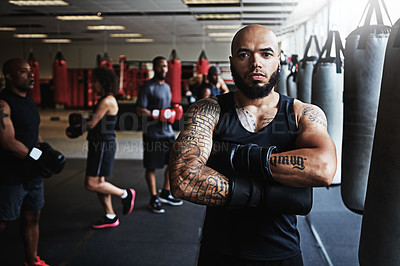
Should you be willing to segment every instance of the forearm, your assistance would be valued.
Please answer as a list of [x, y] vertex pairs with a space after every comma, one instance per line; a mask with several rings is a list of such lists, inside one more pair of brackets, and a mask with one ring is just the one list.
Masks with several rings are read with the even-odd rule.
[[331, 183], [336, 170], [336, 158], [325, 152], [321, 149], [313, 148], [304, 148], [271, 155], [270, 163], [273, 179], [280, 183], [290, 186], [301, 187], [329, 186]]
[[13, 139], [6, 142], [1, 145], [5, 150], [9, 150], [13, 156], [17, 157], [18, 158], [23, 159], [28, 155], [29, 151], [29, 149], [21, 142], [15, 139]]

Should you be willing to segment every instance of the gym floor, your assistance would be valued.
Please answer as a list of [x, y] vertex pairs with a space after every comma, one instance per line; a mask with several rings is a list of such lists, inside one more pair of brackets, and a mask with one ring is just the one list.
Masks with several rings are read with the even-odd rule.
[[[142, 164], [141, 132], [117, 132], [118, 146], [112, 182], [120, 187], [133, 187], [137, 192], [134, 212], [126, 217], [122, 215], [122, 207], [118, 198], [113, 197], [114, 207], [121, 221], [118, 228], [95, 230], [90, 228], [90, 224], [102, 216], [103, 212], [96, 195], [85, 190], [83, 185], [85, 170], [87, 143], [84, 136], [73, 140], [67, 138], [64, 133], [67, 124], [68, 110], [40, 110], [42, 121], [40, 131], [42, 138], [68, 157], [63, 173], [45, 180], [45, 202], [40, 221], [40, 234], [38, 255], [50, 265], [118, 265], [153, 266], [157, 265], [180, 266], [195, 266], [196, 262], [202, 223], [205, 212], [205, 207], [186, 202], [180, 207], [165, 206], [166, 214], [154, 214], [146, 208], [149, 197]], [[357, 257], [362, 216], [351, 212], [343, 204], [340, 194], [340, 186], [328, 188], [314, 188], [314, 207], [308, 216], [298, 216], [298, 223], [305, 266], [335, 265], [352, 266], [359, 265]], [[7, 224], [6, 230], [0, 235], [0, 265], [23, 265], [24, 260], [22, 238], [19, 229], [19, 220]], [[158, 188], [163, 184], [163, 170], [156, 170]]]

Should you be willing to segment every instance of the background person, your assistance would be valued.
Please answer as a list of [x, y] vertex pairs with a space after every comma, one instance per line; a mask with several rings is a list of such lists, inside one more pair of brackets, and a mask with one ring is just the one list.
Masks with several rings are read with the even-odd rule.
[[171, 194], [170, 189], [169, 176], [167, 171], [164, 172], [164, 183], [161, 192], [157, 194], [155, 169], [163, 168], [168, 163], [170, 150], [175, 138], [172, 125], [179, 116], [182, 116], [183, 112], [179, 106], [175, 109], [171, 108], [171, 91], [169, 86], [165, 81], [168, 70], [168, 66], [166, 58], [161, 56], [156, 56], [153, 60], [154, 77], [145, 84], [141, 89], [136, 103], [137, 107], [137, 115], [148, 118], [148, 122], [143, 130], [144, 157], [143, 162], [145, 169], [145, 177], [148, 187], [150, 195], [150, 201], [147, 208], [157, 214], [166, 212], [161, 203], [165, 203], [174, 206], [179, 206], [183, 204], [182, 200], [175, 199]]

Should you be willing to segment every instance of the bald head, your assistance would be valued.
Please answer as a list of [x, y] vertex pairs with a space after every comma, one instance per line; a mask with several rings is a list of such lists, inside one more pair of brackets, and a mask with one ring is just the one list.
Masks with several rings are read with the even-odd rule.
[[28, 62], [27, 61], [20, 58], [14, 58], [7, 60], [3, 65], [3, 74], [5, 78], [7, 76], [5, 75], [12, 73], [18, 69], [20, 65], [21, 65]]
[[256, 24], [252, 24], [242, 28], [235, 35], [232, 41], [231, 46], [231, 56], [239, 50], [243, 43], [256, 43], [263, 42], [267, 45], [271, 47], [276, 53], [278, 50], [278, 44], [276, 36], [273, 31], [266, 27], [261, 25]]

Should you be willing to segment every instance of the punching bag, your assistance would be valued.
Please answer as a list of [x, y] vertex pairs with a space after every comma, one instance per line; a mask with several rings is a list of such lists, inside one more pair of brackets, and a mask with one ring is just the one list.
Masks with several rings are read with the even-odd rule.
[[[316, 35], [311, 35], [309, 40], [306, 46], [304, 54], [304, 59], [300, 60], [296, 79], [297, 79], [297, 98], [305, 103], [311, 103], [312, 76], [314, 66], [318, 59], [320, 53], [320, 49]], [[318, 55], [308, 55], [312, 42], [313, 40], [315, 44], [315, 49]]]
[[120, 55], [119, 62], [119, 84], [118, 88], [119, 88], [118, 94], [120, 95], [124, 95], [125, 93], [125, 89], [127, 89], [126, 82], [127, 78], [126, 71], [126, 56], [124, 55]]
[[60, 50], [56, 55], [55, 59], [53, 63], [53, 70], [54, 92], [54, 98], [55, 104], [66, 105], [68, 102], [68, 81], [67, 64]]
[[294, 54], [293, 54], [291, 58], [291, 62], [289, 62], [289, 68], [290, 72], [286, 79], [287, 96], [295, 98], [297, 98], [297, 86], [296, 82], [298, 65], [298, 55]]
[[280, 77], [281, 77], [277, 85], [275, 90], [280, 93], [286, 95], [287, 95], [287, 91], [286, 82], [288, 76], [290, 72], [289, 71], [289, 63], [287, 57], [282, 50], [280, 53], [280, 63], [281, 67], [280, 72]]
[[[337, 170], [334, 178], [332, 184], [341, 184], [341, 162], [343, 115], [343, 65], [340, 52], [344, 50], [343, 49], [339, 33], [338, 31], [329, 31], [328, 38], [322, 50], [319, 58], [314, 67], [312, 79], [312, 91], [311, 102], [319, 107], [324, 111], [327, 118], [328, 128], [328, 133], [336, 145], [337, 163]], [[331, 57], [331, 52], [332, 44], [335, 44], [336, 57]], [[326, 51], [326, 57], [323, 56]]]
[[[343, 201], [347, 208], [359, 214], [363, 212], [374, 135], [379, 99], [386, 47], [389, 37], [391, 27], [383, 25], [382, 15], [377, 1], [373, 0], [370, 3], [369, 11], [363, 26], [356, 29], [346, 38], [344, 72], [344, 118], [343, 139], [342, 162], [342, 173], [341, 192]], [[372, 12], [375, 9], [378, 25], [370, 25]]]
[[181, 90], [181, 85], [182, 67], [181, 62], [178, 57], [175, 49], [173, 49], [170, 55], [168, 62], [168, 72], [166, 80], [166, 83], [168, 83], [171, 89], [172, 98], [171, 99], [171, 105], [174, 104], [180, 104], [181, 100], [182, 93]]
[[28, 62], [31, 68], [34, 75], [34, 89], [29, 91], [29, 95], [35, 103], [36, 105], [40, 105], [41, 101], [41, 94], [40, 81], [39, 64], [35, 58], [32, 52], [30, 52], [28, 58]]
[[372, 153], [362, 225], [359, 248], [359, 259], [360, 265], [375, 265], [396, 266], [400, 265], [400, 254], [399, 250], [400, 244], [400, 207], [400, 168], [398, 168], [399, 163], [400, 145], [400, 114], [398, 107], [400, 100], [400, 68], [399, 64], [400, 56], [400, 20], [398, 20], [393, 27], [388, 41], [386, 50], [377, 118], [376, 127], [374, 136]]
[[208, 74], [208, 70], [210, 66], [210, 63], [207, 58], [204, 50], [202, 50], [200, 55], [196, 63], [196, 70], [197, 74], [201, 74], [206, 75]]

